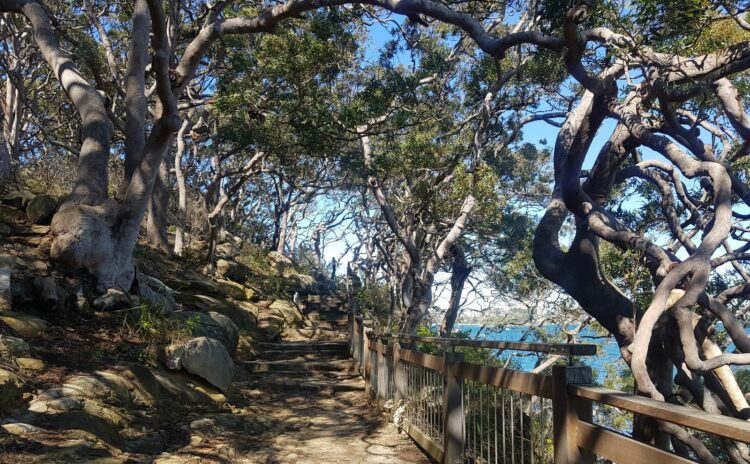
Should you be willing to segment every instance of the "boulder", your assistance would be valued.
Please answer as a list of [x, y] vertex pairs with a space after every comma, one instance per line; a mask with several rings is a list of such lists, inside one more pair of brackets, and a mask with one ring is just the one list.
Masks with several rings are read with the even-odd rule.
[[3, 196], [2, 201], [5, 204], [15, 208], [22, 209], [26, 208], [27, 204], [35, 197], [31, 192], [25, 191], [17, 190], [9, 192]]
[[242, 265], [234, 261], [226, 259], [218, 259], [216, 263], [216, 273], [222, 278], [231, 280], [237, 282], [243, 282], [246, 278], [248, 274], [247, 269]]
[[139, 272], [137, 273], [138, 291], [139, 300], [154, 307], [161, 308], [162, 312], [166, 313], [170, 313], [175, 310], [177, 305], [174, 296], [174, 291], [158, 279], [151, 277]]
[[27, 388], [26, 383], [22, 377], [11, 371], [1, 368], [0, 369], [0, 412], [5, 413], [23, 404], [23, 395]]
[[8, 311], [12, 309], [11, 273], [15, 264], [15, 257], [8, 254], [0, 254], [0, 311]]
[[291, 292], [298, 292], [303, 295], [315, 294], [319, 292], [317, 290], [318, 283], [315, 278], [309, 275], [290, 272], [285, 272], [284, 275], [287, 287]]
[[252, 289], [250, 289], [239, 283], [229, 280], [220, 279], [216, 282], [223, 294], [233, 299], [241, 301], [249, 300], [254, 297], [255, 293]]
[[267, 259], [268, 263], [273, 267], [279, 269], [284, 269], [295, 266], [293, 262], [290, 258], [286, 256], [281, 253], [274, 251], [268, 252]]
[[258, 320], [258, 329], [265, 338], [269, 340], [278, 340], [284, 330], [284, 319], [282, 316], [274, 314], [262, 314]]
[[22, 357], [30, 356], [30, 349], [28, 344], [22, 339], [6, 335], [0, 335], [0, 358], [8, 362], [11, 362], [17, 358]]
[[241, 254], [241, 250], [238, 246], [234, 244], [229, 242], [225, 242], [220, 244], [216, 246], [215, 251], [216, 256], [228, 258], [232, 258]]
[[257, 326], [257, 319], [253, 313], [244, 309], [244, 305], [240, 307], [241, 302], [237, 303], [223, 298], [205, 295], [194, 294], [175, 292], [175, 299], [185, 308], [191, 310], [199, 310], [203, 312], [215, 311], [229, 318], [242, 330], [254, 330]]
[[19, 368], [23, 371], [32, 371], [30, 372], [42, 371], [46, 368], [46, 364], [41, 360], [35, 358], [27, 357], [19, 357], [15, 359], [15, 361]]
[[174, 275], [164, 276], [164, 281], [169, 287], [172, 292], [179, 291], [183, 292], [187, 291], [191, 292], [215, 295], [221, 293], [218, 287], [213, 281], [191, 274], [180, 274]]
[[100, 311], [112, 311], [130, 308], [138, 306], [139, 302], [138, 298], [132, 296], [117, 289], [111, 288], [103, 295], [93, 301], [93, 306]]
[[51, 221], [53, 216], [57, 209], [57, 202], [55, 198], [49, 195], [44, 194], [38, 195], [31, 199], [26, 206], [26, 214], [29, 221], [33, 224], [49, 224]]
[[221, 342], [227, 349], [229, 353], [233, 353], [237, 349], [239, 338], [239, 330], [232, 320], [221, 314], [213, 311], [203, 312], [185, 310], [173, 312], [170, 317], [179, 322], [181, 328], [189, 330], [191, 336], [198, 337], [207, 337], [215, 339]]
[[292, 325], [302, 322], [303, 317], [296, 306], [291, 302], [287, 300], [275, 300], [269, 307], [270, 311], [282, 317], [287, 324]]
[[37, 299], [43, 303], [47, 309], [58, 309], [64, 301], [64, 291], [58, 288], [56, 281], [53, 277], [48, 276], [44, 277], [34, 277], [33, 285], [37, 295]]
[[0, 312], [0, 321], [8, 326], [18, 334], [24, 337], [36, 337], [46, 330], [47, 326], [43, 320], [37, 317], [27, 314], [8, 311]]
[[13, 229], [10, 225], [3, 222], [0, 222], [0, 236], [9, 236], [13, 234]]
[[207, 337], [199, 337], [185, 341], [173, 343], [164, 350], [163, 361], [166, 366], [171, 369], [182, 369], [205, 380], [225, 393], [229, 391], [235, 372], [234, 363], [224, 345], [217, 340]]

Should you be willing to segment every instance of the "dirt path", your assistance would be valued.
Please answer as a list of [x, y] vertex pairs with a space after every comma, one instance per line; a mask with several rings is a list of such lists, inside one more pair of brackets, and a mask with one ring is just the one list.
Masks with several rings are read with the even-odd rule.
[[306, 307], [307, 316], [316, 322], [313, 328], [314, 339], [294, 336], [277, 343], [259, 343], [260, 359], [243, 363], [244, 376], [235, 383], [237, 389], [230, 399], [232, 413], [191, 422], [192, 441], [172, 456], [184, 460], [157, 460], [157, 464], [207, 463], [212, 462], [245, 464], [254, 463], [273, 464], [321, 463], [423, 464], [431, 462], [405, 433], [400, 433], [396, 426], [374, 408], [365, 392], [364, 382], [356, 371], [345, 340], [346, 316], [341, 306], [324, 304]]
[[247, 462], [260, 463], [424, 463], [430, 462], [405, 433], [399, 433], [395, 425], [387, 421], [384, 415], [373, 413], [363, 391], [339, 392], [332, 396], [324, 392], [300, 392], [288, 391], [274, 393], [272, 401], [266, 402], [270, 392], [260, 389], [249, 389], [244, 393], [255, 402], [265, 402], [259, 411], [284, 425], [284, 430], [275, 435], [257, 437], [257, 449], [247, 456]]

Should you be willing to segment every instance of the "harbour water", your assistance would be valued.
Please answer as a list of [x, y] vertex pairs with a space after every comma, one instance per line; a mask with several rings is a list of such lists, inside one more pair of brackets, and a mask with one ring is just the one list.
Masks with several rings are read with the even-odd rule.
[[[578, 343], [590, 343], [598, 346], [597, 354], [593, 356], [581, 357], [575, 360], [579, 363], [591, 366], [598, 383], [603, 383], [606, 375], [608, 366], [618, 371], [626, 368], [625, 364], [621, 359], [619, 348], [613, 337], [604, 336], [589, 329], [584, 329], [577, 336]], [[482, 326], [470, 324], [456, 324], [456, 330], [469, 331], [469, 337], [489, 340], [510, 341], [520, 341], [528, 331], [529, 327], [521, 326], [509, 327], [499, 331], [482, 330]], [[558, 335], [560, 331], [559, 326], [550, 324], [543, 326], [541, 331], [527, 335], [523, 342], [560, 342]], [[526, 371], [532, 371], [540, 361], [540, 356], [525, 354], [521, 352], [516, 352], [513, 356], [513, 367]], [[506, 359], [513, 352], [507, 351], [500, 353], [501, 359]], [[730, 344], [725, 352], [734, 352], [734, 345]], [[722, 330], [721, 323], [716, 323], [717, 330]], [[750, 336], [750, 327], [746, 327], [746, 331]], [[732, 369], [739, 369], [734, 365]]]

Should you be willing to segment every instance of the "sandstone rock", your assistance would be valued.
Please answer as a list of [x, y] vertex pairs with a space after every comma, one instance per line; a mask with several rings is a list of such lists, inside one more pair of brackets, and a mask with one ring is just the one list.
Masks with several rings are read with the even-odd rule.
[[0, 368], [0, 413], [6, 413], [22, 405], [23, 403], [23, 394], [26, 389], [27, 391], [25, 380], [18, 375], [8, 370]]
[[15, 208], [22, 209], [26, 208], [27, 204], [34, 198], [34, 194], [27, 191], [16, 190], [18, 191], [12, 191], [3, 196], [2, 203], [10, 206]]
[[12, 309], [12, 301], [11, 278], [12, 271], [15, 264], [16, 259], [14, 256], [7, 254], [0, 254], [0, 311], [8, 311]]
[[245, 287], [245, 299], [248, 301], [256, 301], [259, 299], [258, 296], [258, 291], [254, 288], [249, 287]]
[[176, 455], [169, 453], [161, 453], [153, 462], [153, 464], [195, 464], [198, 462], [198, 458], [195, 458], [190, 456], [184, 457]]
[[25, 357], [19, 357], [14, 360], [21, 370], [34, 372], [43, 371], [46, 367], [45, 363], [41, 360], [35, 358]]
[[62, 291], [58, 289], [56, 281], [53, 277], [47, 276], [45, 277], [38, 277], [34, 278], [33, 284], [37, 294], [37, 299], [46, 304], [46, 309], [58, 309], [58, 308], [64, 299]]
[[41, 194], [43, 195], [38, 195], [31, 199], [26, 206], [26, 212], [28, 220], [33, 224], [49, 224], [57, 208], [57, 201], [51, 195]]
[[10, 225], [3, 222], [0, 222], [0, 236], [9, 236], [13, 234], [13, 229]]
[[243, 285], [230, 280], [219, 279], [216, 283], [224, 295], [228, 296], [233, 299], [242, 301], [248, 299], [248, 290], [250, 293], [250, 297], [254, 296], [254, 292]]
[[301, 322], [303, 318], [302, 315], [294, 304], [286, 300], [276, 300], [270, 305], [269, 310], [279, 315], [290, 325]]
[[50, 399], [42, 396], [35, 399], [30, 403], [28, 410], [34, 412], [40, 413], [63, 412], [75, 411], [83, 408], [83, 402], [74, 398], [64, 396]]
[[108, 402], [117, 403], [123, 403], [129, 401], [129, 394], [127, 389], [123, 389], [111, 388], [111, 383], [98, 375], [84, 375], [74, 377], [69, 380], [62, 386], [61, 391], [64, 395], [73, 397], [82, 398], [100, 399]]
[[18, 358], [29, 356], [30, 352], [29, 345], [22, 339], [5, 335], [0, 335], [0, 358], [10, 362]]
[[268, 340], [275, 340], [279, 339], [284, 329], [284, 317], [276, 315], [266, 314], [260, 316], [258, 322], [258, 329]]
[[30, 263], [28, 267], [32, 270], [38, 273], [43, 275], [47, 275], [49, 268], [48, 264], [44, 261], [40, 260], [35, 260]]
[[214, 339], [206, 337], [199, 337], [183, 342], [177, 342], [166, 348], [163, 361], [168, 368], [173, 369], [181, 368], [192, 374], [202, 378], [225, 393], [229, 390], [235, 371], [234, 363], [223, 344]]
[[75, 292], [75, 297], [74, 302], [77, 310], [83, 313], [87, 313], [92, 312], [92, 307], [87, 296], [83, 286], [79, 286]]
[[241, 249], [236, 245], [232, 243], [226, 242], [220, 244], [216, 246], [215, 250], [216, 256], [228, 258], [232, 258], [241, 254]]
[[271, 251], [267, 256], [267, 260], [272, 267], [279, 269], [285, 269], [294, 266], [293, 260], [282, 254], [275, 251]]
[[237, 282], [243, 282], [247, 276], [247, 269], [242, 265], [234, 261], [226, 259], [218, 259], [216, 263], [216, 272], [220, 277]]
[[190, 329], [190, 335], [196, 337], [207, 337], [215, 339], [221, 342], [227, 349], [229, 353], [233, 353], [236, 349], [239, 341], [239, 329], [231, 319], [219, 313], [211, 311], [207, 312], [190, 311], [186, 310], [174, 312], [171, 317], [179, 322], [182, 328]]
[[119, 290], [111, 288], [103, 295], [93, 301], [93, 306], [102, 311], [111, 311], [130, 308], [138, 306], [139, 302], [138, 299]]
[[40, 235], [44, 235], [48, 234], [50, 230], [50, 225], [34, 224], [31, 227], [31, 232], [34, 234]]
[[137, 278], [138, 286], [138, 295], [141, 303], [148, 304], [153, 307], [160, 308], [162, 313], [171, 313], [176, 309], [177, 305], [173, 295], [174, 291], [159, 280], [138, 272]]
[[4, 323], [14, 330], [15, 332], [24, 337], [36, 337], [46, 330], [47, 326], [45, 322], [41, 319], [32, 315], [7, 311], [2, 311], [0, 314], [0, 321]]
[[29, 424], [18, 422], [5, 423], [7, 424], [0, 425], [0, 428], [4, 429], [6, 433], [17, 436], [22, 437], [27, 437], [41, 434], [45, 433], [45, 430]]
[[214, 311], [229, 317], [240, 329], [247, 330], [254, 330], [257, 326], [257, 320], [254, 314], [242, 308], [240, 305], [246, 302], [235, 303], [226, 299], [216, 296], [200, 295], [176, 292], [175, 299], [185, 308], [191, 310], [200, 310], [203, 312]]
[[303, 295], [313, 294], [317, 293], [317, 282], [315, 278], [309, 275], [290, 272], [285, 272], [284, 275], [287, 286], [288, 289], [293, 292], [298, 292]]

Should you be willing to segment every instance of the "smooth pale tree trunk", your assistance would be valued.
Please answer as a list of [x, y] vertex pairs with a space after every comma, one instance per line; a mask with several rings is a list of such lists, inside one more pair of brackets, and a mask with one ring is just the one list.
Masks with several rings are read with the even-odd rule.
[[185, 176], [182, 167], [182, 160], [185, 150], [185, 144], [184, 139], [186, 131], [190, 129], [191, 125], [190, 120], [186, 119], [181, 126], [177, 136], [177, 146], [175, 154], [174, 165], [175, 174], [178, 197], [177, 206], [177, 219], [174, 249], [174, 254], [178, 256], [182, 256], [185, 243], [185, 232], [184, 228], [187, 220], [187, 190]]
[[149, 202], [146, 230], [146, 238], [149, 243], [164, 253], [169, 254], [170, 250], [168, 239], [168, 229], [169, 183], [169, 167], [166, 157], [160, 165], [158, 176], [156, 178], [151, 198]]
[[4, 141], [0, 140], [0, 191], [5, 190], [13, 178], [13, 173], [11, 156]]
[[288, 225], [290, 218], [291, 213], [292, 215], [292, 209], [287, 207], [282, 214], [280, 219], [278, 237], [276, 247], [276, 252], [283, 254], [286, 246]]

